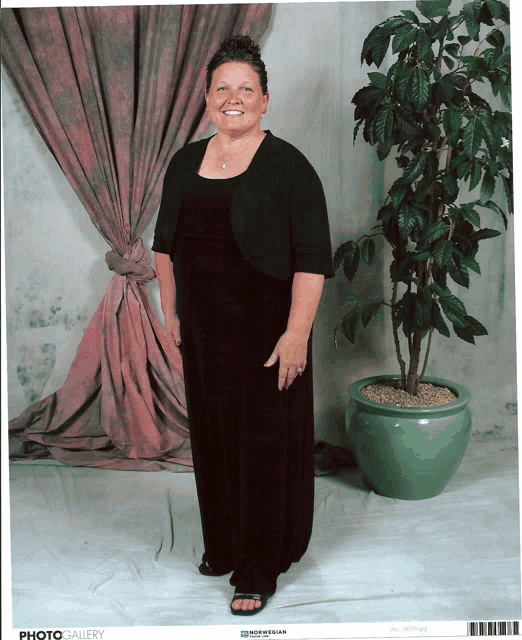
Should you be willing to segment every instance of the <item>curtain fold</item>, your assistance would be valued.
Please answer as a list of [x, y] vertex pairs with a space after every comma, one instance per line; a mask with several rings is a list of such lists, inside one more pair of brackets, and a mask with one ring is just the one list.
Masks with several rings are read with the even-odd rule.
[[33, 404], [10, 423], [10, 456], [32, 458], [50, 455], [68, 464], [121, 469], [157, 470], [174, 463], [191, 466], [190, 440], [185, 399], [181, 355], [151, 310], [144, 284], [156, 278], [149, 255], [140, 238], [158, 208], [163, 174], [174, 151], [209, 128], [203, 100], [206, 64], [225, 36], [244, 32], [258, 42], [269, 24], [271, 4], [241, 5], [212, 5], [3, 9], [0, 30], [2, 42], [2, 62], [38, 130], [99, 231], [109, 245], [105, 263], [114, 273], [105, 295], [86, 330], [64, 385], [50, 396]]

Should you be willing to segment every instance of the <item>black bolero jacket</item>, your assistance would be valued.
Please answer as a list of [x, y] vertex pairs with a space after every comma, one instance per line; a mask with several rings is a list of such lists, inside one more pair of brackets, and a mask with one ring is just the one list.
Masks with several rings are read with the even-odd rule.
[[[295, 272], [317, 273], [330, 277], [334, 276], [326, 203], [321, 182], [316, 172], [302, 153], [292, 145], [267, 132], [248, 168], [241, 176], [234, 194], [231, 207], [231, 222], [234, 235], [243, 256], [258, 270], [279, 280], [290, 280]], [[173, 157], [165, 174], [162, 199], [157, 221], [152, 249], [156, 252], [169, 254], [173, 260], [176, 229], [181, 206], [189, 181], [195, 179], [209, 142], [210, 138], [190, 144], [179, 150]]]

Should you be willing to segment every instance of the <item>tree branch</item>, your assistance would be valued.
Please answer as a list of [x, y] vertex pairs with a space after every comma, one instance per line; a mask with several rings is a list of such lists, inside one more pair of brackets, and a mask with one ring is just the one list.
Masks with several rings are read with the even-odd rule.
[[392, 324], [392, 328], [394, 339], [397, 359], [401, 370], [402, 388], [406, 390], [406, 364], [402, 357], [398, 332], [396, 321], [396, 308], [398, 289], [398, 282], [393, 282], [393, 291], [391, 304]]

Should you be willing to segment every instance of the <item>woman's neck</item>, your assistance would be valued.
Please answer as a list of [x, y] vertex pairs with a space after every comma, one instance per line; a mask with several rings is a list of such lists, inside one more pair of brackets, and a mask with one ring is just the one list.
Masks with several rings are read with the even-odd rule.
[[227, 132], [223, 131], [217, 131], [215, 138], [215, 143], [221, 150], [227, 150], [232, 152], [236, 151], [240, 151], [256, 141], [258, 142], [266, 136], [265, 132], [259, 127], [258, 129], [244, 133]]

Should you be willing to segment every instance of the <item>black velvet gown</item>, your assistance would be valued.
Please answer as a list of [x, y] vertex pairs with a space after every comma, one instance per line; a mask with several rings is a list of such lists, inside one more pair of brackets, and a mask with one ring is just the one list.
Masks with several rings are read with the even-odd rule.
[[195, 476], [202, 521], [206, 560], [215, 572], [234, 571], [230, 581], [241, 592], [265, 593], [275, 591], [277, 576], [305, 553], [311, 536], [313, 512], [313, 409], [311, 357], [303, 375], [287, 390], [278, 391], [277, 384], [279, 362], [270, 368], [264, 367], [281, 335], [285, 332], [291, 301], [291, 282], [279, 281], [258, 271], [243, 258], [234, 238], [230, 221], [231, 199], [239, 178], [211, 179], [198, 176], [184, 200], [175, 240], [174, 257], [178, 311], [181, 321], [182, 348]]

